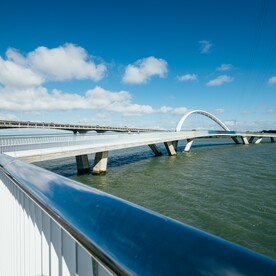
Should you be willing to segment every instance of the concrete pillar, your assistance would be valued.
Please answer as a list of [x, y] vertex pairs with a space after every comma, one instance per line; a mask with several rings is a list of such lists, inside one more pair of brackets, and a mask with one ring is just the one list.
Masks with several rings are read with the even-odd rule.
[[242, 137], [243, 144], [248, 145], [249, 143], [247, 137], [243, 137], [242, 135], [241, 139]]
[[261, 136], [260, 138], [257, 139], [255, 143], [255, 144], [259, 144], [262, 140]]
[[236, 144], [240, 144], [237, 138], [238, 137], [231, 136], [233, 137], [231, 137]]
[[162, 154], [158, 147], [154, 144], [149, 144], [148, 146], [150, 147], [153, 152], [154, 152], [155, 156], [161, 156]]
[[255, 137], [253, 135], [251, 138], [250, 136], [249, 143], [253, 143]]
[[88, 173], [90, 172], [89, 162], [88, 157], [88, 155], [79, 155], [77, 156], [76, 157], [77, 169], [79, 174]]
[[185, 147], [184, 152], [189, 152], [191, 147], [193, 143], [193, 139], [187, 139], [187, 143]]
[[172, 143], [174, 147], [176, 152], [177, 152], [178, 142], [178, 140], [174, 141]]
[[170, 156], [176, 155], [175, 146], [174, 148], [173, 142], [166, 142], [164, 143], [167, 151]]
[[275, 142], [274, 138], [272, 137], [270, 137], [272, 143]]
[[108, 151], [104, 151], [106, 152], [99, 152], [95, 154], [95, 158], [93, 167], [92, 174], [97, 175], [102, 175], [106, 174], [107, 165], [108, 155]]

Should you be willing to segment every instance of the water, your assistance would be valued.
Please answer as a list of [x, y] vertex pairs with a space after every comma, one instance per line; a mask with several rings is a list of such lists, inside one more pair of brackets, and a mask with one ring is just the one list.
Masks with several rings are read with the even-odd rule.
[[[234, 145], [232, 140], [220, 139], [197, 139], [189, 153], [179, 152], [177, 156], [168, 157], [163, 147], [164, 156], [154, 158], [150, 149], [146, 147], [110, 152], [107, 175], [103, 176], [82, 175], [78, 177], [74, 158], [39, 163], [40, 166], [88, 185], [145, 207], [238, 244], [276, 259], [276, 143], [266, 143], [255, 145]], [[183, 150], [184, 144], [180, 145], [179, 150]], [[90, 155], [92, 165], [94, 155]]]

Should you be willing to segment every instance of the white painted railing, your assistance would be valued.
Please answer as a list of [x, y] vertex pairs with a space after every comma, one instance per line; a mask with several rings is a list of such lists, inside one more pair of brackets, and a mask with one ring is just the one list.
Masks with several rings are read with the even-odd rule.
[[186, 225], [110, 195], [5, 155], [0, 155], [0, 276], [75, 275], [105, 275], [115, 274], [120, 275], [216, 275], [220, 272], [224, 274], [249, 275], [276, 275], [276, 261], [255, 253]]
[[101, 265], [54, 220], [47, 214], [23, 191], [4, 173], [0, 173], [0, 200], [1, 204], [0, 213], [1, 226], [0, 237], [0, 243], [1, 247], [0, 254], [0, 276], [15, 276], [24, 275], [28, 276], [37, 275], [77, 275], [81, 276], [94, 275], [109, 275], [110, 273]]

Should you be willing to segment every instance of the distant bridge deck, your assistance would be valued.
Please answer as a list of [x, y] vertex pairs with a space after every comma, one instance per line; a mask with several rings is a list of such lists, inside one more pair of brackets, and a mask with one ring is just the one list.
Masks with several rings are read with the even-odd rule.
[[0, 120], [0, 129], [24, 128], [28, 128], [35, 129], [39, 128], [44, 129], [54, 129], [72, 131], [75, 133], [85, 133], [89, 131], [95, 131], [99, 133], [102, 133], [107, 131], [122, 132], [144, 132], [165, 131], [163, 130], [157, 129], [139, 128], [125, 127], [103, 126], [95, 125], [97, 126], [74, 124], [66, 124], [52, 123], [40, 122], [20, 121]]

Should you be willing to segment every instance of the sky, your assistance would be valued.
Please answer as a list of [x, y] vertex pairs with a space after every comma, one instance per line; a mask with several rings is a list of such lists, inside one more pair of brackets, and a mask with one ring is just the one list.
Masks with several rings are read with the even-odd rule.
[[[195, 0], [191, 1], [161, 0], [118, 1], [105, 0], [75, 1], [51, 0], [29, 1], [10, 0], [1, 2], [0, 17], [0, 119], [65, 123], [174, 129], [182, 116], [191, 111], [200, 109], [211, 113], [223, 121], [231, 130], [251, 130], [276, 129], [276, 1], [272, 0]], [[220, 129], [211, 120], [201, 115], [193, 115], [185, 123], [182, 129]]]

